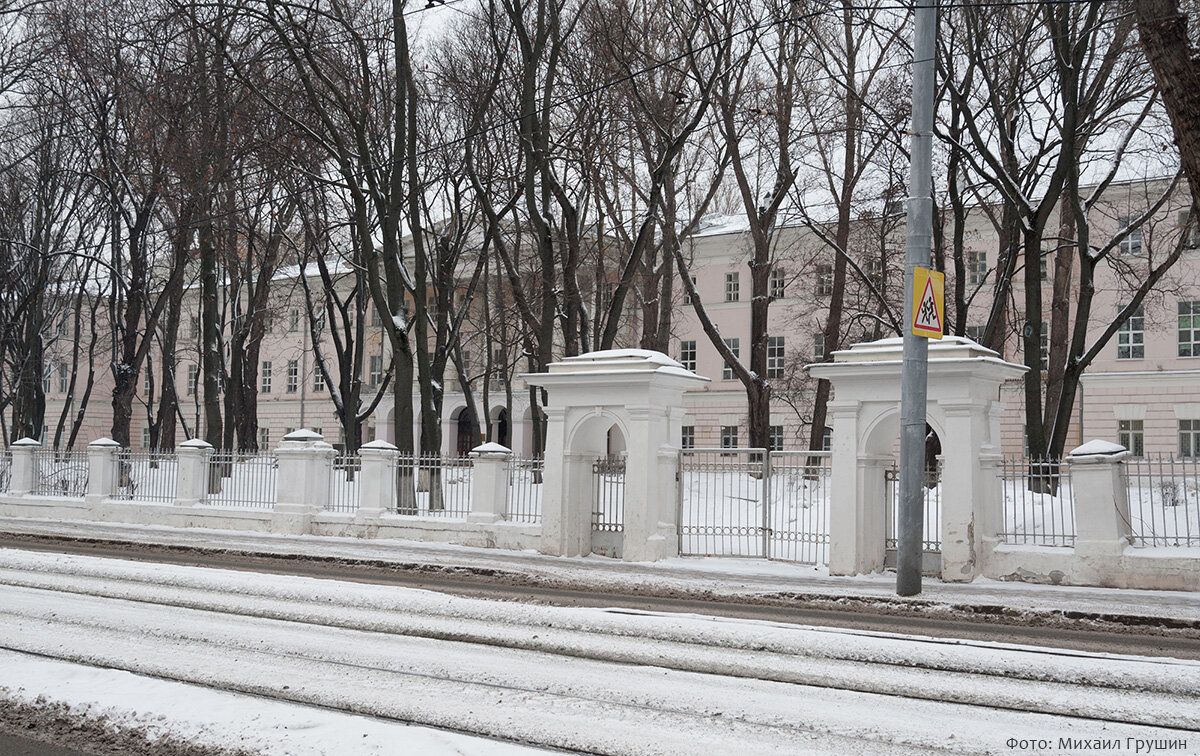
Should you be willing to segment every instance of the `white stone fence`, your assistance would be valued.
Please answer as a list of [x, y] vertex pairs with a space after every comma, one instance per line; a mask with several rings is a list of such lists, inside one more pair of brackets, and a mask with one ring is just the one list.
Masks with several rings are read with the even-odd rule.
[[73, 470], [71, 495], [55, 495], [41, 484], [48, 467], [38, 461], [46, 452], [36, 441], [21, 439], [5, 453], [7, 491], [0, 489], [0, 512], [16, 516], [39, 516], [299, 534], [405, 538], [520, 549], [540, 547], [540, 510], [532, 517], [527, 501], [520, 516], [510, 517], [508, 508], [522, 497], [509, 495], [518, 474], [510, 469], [511, 451], [496, 444], [484, 444], [464, 460], [406, 456], [390, 443], [376, 440], [361, 447], [357, 456], [342, 457], [316, 433], [302, 429], [286, 436], [273, 453], [254, 456], [217, 452], [203, 440], [187, 440], [172, 453], [131, 453], [109, 439], [98, 440], [71, 458], [84, 461]]

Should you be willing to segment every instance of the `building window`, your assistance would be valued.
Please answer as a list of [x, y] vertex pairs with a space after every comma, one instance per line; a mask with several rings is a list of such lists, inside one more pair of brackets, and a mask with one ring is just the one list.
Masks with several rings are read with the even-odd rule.
[[265, 361], [261, 363], [260, 374], [260, 393], [270, 393], [272, 389], [272, 361]]
[[769, 283], [770, 297], [776, 299], [781, 299], [785, 297], [786, 288], [786, 284], [784, 271], [776, 269], [770, 270]]
[[198, 338], [200, 329], [199, 326], [199, 319], [195, 316], [190, 316], [189, 330], [190, 338]]
[[738, 272], [731, 272], [725, 274], [725, 302], [735, 302], [740, 300], [740, 285]]
[[971, 250], [967, 252], [967, 275], [969, 285], [974, 286], [980, 285], [985, 282], [988, 266], [986, 252]]
[[1041, 326], [1039, 350], [1040, 358], [1040, 367], [1042, 371], [1048, 370], [1050, 349], [1049, 328], [1047, 321], [1042, 321]]
[[1041, 281], [1046, 282], [1048, 279], [1048, 253], [1042, 253], [1039, 259], [1039, 276]]
[[141, 445], [144, 450], [150, 448], [151, 443], [150, 432], [150, 428], [147, 426], [143, 426], [142, 431], [142, 443]]
[[313, 384], [313, 391], [316, 393], [320, 393], [324, 392], [326, 387], [324, 374], [318, 365], [316, 366], [314, 371]]
[[[682, 303], [688, 305], [692, 304], [692, 298], [688, 290], [685, 285], [682, 297]], [[691, 282], [692, 288], [695, 289], [696, 285], [696, 277], [687, 274]]]
[[696, 368], [696, 340], [680, 340], [680, 362], [686, 370], [695, 372]]
[[732, 425], [730, 426], [721, 426], [721, 448], [738, 448], [738, 426]]
[[372, 313], [371, 326], [378, 327], [382, 325], [382, 321], [379, 309], [377, 307], [371, 306]]
[[1117, 332], [1117, 359], [1144, 359], [1144, 308], [1139, 305]]
[[326, 314], [325, 309], [322, 307], [316, 310], [313, 314], [314, 326], [314, 332], [319, 334], [324, 332], [325, 324], [325, 318]]
[[300, 327], [300, 310], [297, 308], [292, 308], [289, 312], [289, 332], [297, 332]]
[[825, 339], [823, 331], [813, 334], [813, 358], [816, 360], [823, 360], [825, 357]]
[[[69, 388], [69, 370], [67, 365], [58, 365], [58, 392], [65, 394]], [[147, 386], [144, 393], [149, 395], [149, 370], [146, 374]]]
[[[1141, 253], [1143, 238], [1142, 230], [1140, 227], [1131, 231], [1119, 244], [1119, 253], [1125, 255], [1137, 255]], [[1134, 219], [1130, 216], [1122, 216], [1118, 222], [1118, 231], [1123, 232], [1130, 227]]]
[[681, 447], [684, 449], [693, 449], [695, 446], [695, 429], [694, 425], [684, 425], [681, 430]]
[[270, 443], [270, 429], [265, 427], [260, 427], [258, 435], [258, 444], [260, 448], [268, 448]]
[[817, 270], [815, 292], [818, 297], [828, 297], [832, 295], [834, 273], [832, 265], [826, 264], [819, 264]]
[[319, 436], [320, 434], [323, 438], [323, 428], [321, 427], [314, 427], [310, 429]]
[[186, 393], [187, 396], [196, 396], [198, 377], [198, 366], [193, 364], [187, 366]]
[[1200, 357], [1200, 300], [1178, 302], [1178, 323], [1179, 357]]
[[[740, 360], [740, 338], [725, 338], [723, 340], [728, 349], [732, 352], [734, 358]], [[729, 365], [725, 364], [722, 370], [722, 380], [734, 380], [735, 376], [733, 368]]]
[[966, 328], [966, 337], [971, 340], [979, 344], [982, 344], [985, 336], [986, 326], [982, 325], [968, 325]]
[[1181, 457], [1200, 457], [1200, 420], [1196, 419], [1179, 420], [1179, 449]]
[[830, 451], [832, 447], [832, 427], [826, 427], [823, 429], [822, 440], [822, 451]]
[[369, 357], [368, 376], [368, 384], [369, 388], [374, 389], [378, 388], [382, 380], [382, 356], [378, 355], [374, 355]]
[[1118, 443], [1125, 447], [1136, 457], [1142, 457], [1144, 452], [1144, 429], [1142, 420], [1119, 420], [1118, 425]]
[[783, 336], [768, 336], [767, 355], [767, 378], [783, 378], [784, 364], [785, 345]]
[[769, 450], [774, 451], [781, 451], [783, 448], [784, 430], [782, 425], [770, 425], [768, 431], [768, 442]]
[[883, 267], [881, 262], [877, 259], [867, 260], [865, 268], [867, 279], [873, 286], [878, 287], [881, 285], [883, 276]]
[[1183, 235], [1183, 247], [1187, 249], [1195, 249], [1200, 246], [1200, 225], [1192, 224], [1189, 228], [1189, 223], [1191, 219], [1191, 210], [1184, 210], [1179, 213], [1179, 227]]
[[286, 393], [294, 393], [298, 390], [299, 380], [299, 366], [297, 360], [291, 360], [287, 362]]

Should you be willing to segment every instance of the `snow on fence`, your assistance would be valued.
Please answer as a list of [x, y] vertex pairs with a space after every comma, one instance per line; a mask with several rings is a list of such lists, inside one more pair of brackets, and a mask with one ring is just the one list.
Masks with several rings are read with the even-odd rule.
[[214, 452], [208, 459], [206, 473], [207, 491], [203, 501], [205, 505], [261, 509], [272, 509], [276, 501], [278, 461], [274, 455], [244, 453], [224, 450]]
[[813, 564], [827, 563], [829, 542], [830, 453], [812, 451], [769, 451], [762, 449], [693, 449], [680, 452], [679, 546], [681, 555], [700, 555], [768, 557]]
[[6, 448], [0, 451], [0, 492], [6, 492], [10, 490], [12, 462], [12, 452]]
[[329, 511], [347, 513], [355, 513], [359, 507], [359, 487], [362, 468], [361, 458], [355, 454], [338, 454], [333, 460], [330, 481], [330, 494], [325, 509]]
[[1000, 537], [1005, 543], [1070, 547], [1075, 544], [1075, 505], [1069, 465], [1059, 460], [1007, 457], [1002, 460], [1000, 468], [1002, 488], [1002, 520]]
[[1153, 457], [1126, 459], [1125, 466], [1128, 484], [1128, 498], [1131, 533], [1135, 546], [1200, 546], [1200, 458], [1157, 455]]
[[118, 452], [117, 459], [118, 464], [115, 489], [112, 493], [112, 498], [120, 500], [162, 502], [172, 502], [176, 497], [178, 474], [178, 464], [176, 454], [170, 451], [132, 451], [124, 448]]
[[436, 516], [465, 519], [470, 513], [470, 493], [472, 483], [473, 461], [470, 457], [445, 457], [438, 455], [421, 455], [401, 454], [395, 462], [396, 499], [394, 503], [396, 514], [414, 516]]
[[83, 498], [86, 494], [89, 475], [89, 466], [87, 452], [83, 450], [60, 451], [39, 448], [32, 451], [34, 475], [33, 485], [31, 493], [35, 495]]
[[542, 520], [542, 501], [544, 460], [539, 458], [523, 458], [511, 457], [509, 461], [509, 469], [505, 519], [512, 521], [537, 523]]

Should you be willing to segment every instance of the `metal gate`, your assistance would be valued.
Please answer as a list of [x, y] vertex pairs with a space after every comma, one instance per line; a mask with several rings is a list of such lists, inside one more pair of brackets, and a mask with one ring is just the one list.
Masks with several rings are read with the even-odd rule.
[[624, 457], [602, 457], [593, 462], [593, 486], [594, 492], [592, 512], [592, 539], [591, 552], [616, 558], [622, 557], [623, 541], [623, 509], [625, 484], [626, 462]]
[[679, 460], [679, 550], [682, 555], [761, 557], [821, 565], [828, 562], [829, 530], [830, 452], [770, 451], [763, 449], [691, 449], [682, 451]]
[[[924, 502], [922, 553], [922, 571], [928, 575], [941, 575], [941, 463], [939, 459], [936, 471], [927, 471], [922, 489]], [[885, 472], [885, 567], [895, 568], [897, 564], [899, 505], [899, 469], [894, 465]]]

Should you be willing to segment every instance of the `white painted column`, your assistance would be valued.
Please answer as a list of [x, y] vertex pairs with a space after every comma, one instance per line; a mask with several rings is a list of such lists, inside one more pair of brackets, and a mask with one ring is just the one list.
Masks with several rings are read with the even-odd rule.
[[1122, 460], [1130, 454], [1123, 446], [1102, 440], [1093, 440], [1071, 451], [1067, 458], [1075, 503], [1076, 553], [1081, 557], [1113, 557], [1121, 555], [1129, 543], [1130, 529], [1127, 489]]
[[831, 495], [829, 517], [830, 538], [829, 559], [830, 573], [836, 575], [853, 575], [863, 571], [859, 544], [860, 500], [863, 494], [860, 490], [857, 457], [857, 424], [858, 402], [845, 402], [831, 401], [828, 405], [828, 415], [832, 426], [830, 486]]
[[474, 448], [470, 453], [473, 460], [472, 482], [469, 521], [488, 523], [503, 519], [507, 515], [508, 482], [512, 451], [500, 444], [493, 442], [488, 442]]
[[593, 497], [591, 489], [592, 465], [597, 453], [589, 452], [568, 452], [565, 448], [566, 411], [561, 407], [550, 406], [543, 409], [547, 415], [547, 435], [544, 461], [542, 513], [543, 519], [542, 553], [563, 556], [577, 556], [589, 553], [591, 548], [591, 512]]
[[970, 582], [979, 573], [977, 509], [984, 505], [979, 496], [982, 489], [976, 455], [986, 431], [986, 414], [982, 408], [969, 401], [939, 403], [938, 407], [944, 412], [944, 421], [942, 454], [941, 517], [940, 528], [942, 579], [948, 582]]
[[87, 453], [89, 472], [85, 501], [90, 504], [97, 504], [113, 495], [116, 489], [118, 475], [117, 456], [121, 447], [119, 443], [109, 438], [102, 438], [90, 443], [87, 448]]
[[28, 494], [34, 488], [36, 481], [36, 472], [33, 451], [42, 447], [38, 441], [26, 437], [14, 442], [10, 448], [12, 456], [12, 463], [8, 495], [17, 496]]
[[361, 446], [358, 452], [361, 460], [358, 491], [359, 505], [356, 514], [356, 521], [378, 520], [384, 513], [395, 511], [396, 486], [395, 465], [400, 453], [396, 446], [386, 441], [376, 440]]
[[188, 506], [202, 503], [207, 495], [207, 473], [208, 461], [213, 452], [213, 446], [200, 439], [190, 439], [179, 445], [176, 450], [177, 460], [177, 479], [175, 505]]
[[325, 507], [329, 500], [333, 458], [336, 452], [332, 446], [324, 442], [321, 435], [307, 429], [301, 429], [285, 436], [276, 449], [278, 462], [276, 496], [272, 519], [272, 531], [293, 535], [301, 535], [311, 532], [312, 518]]

